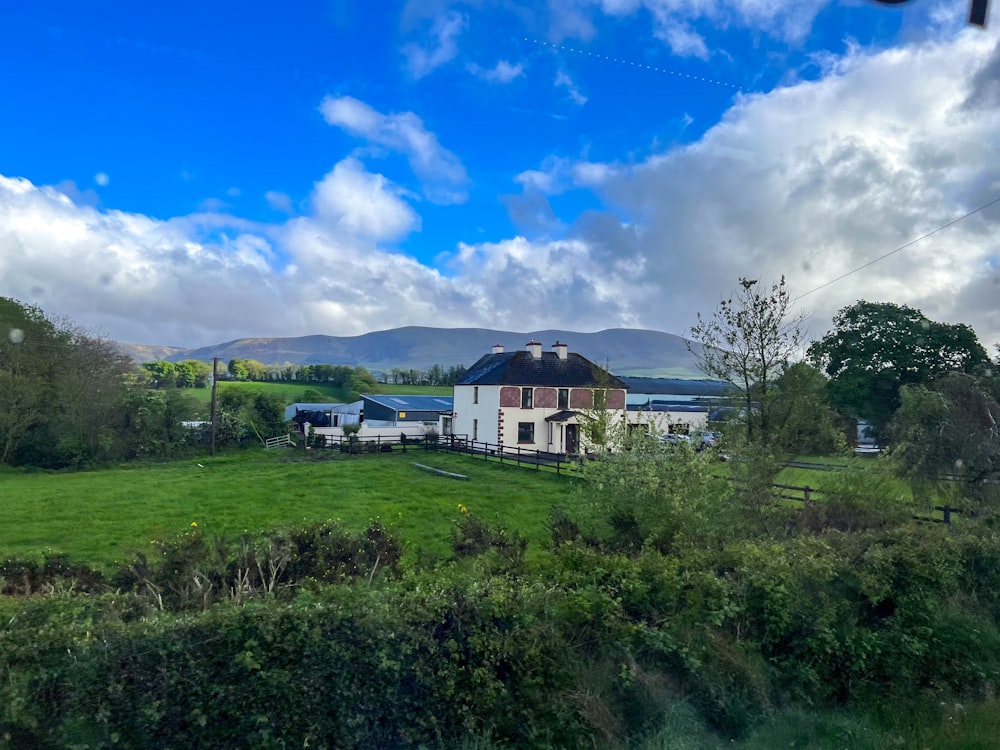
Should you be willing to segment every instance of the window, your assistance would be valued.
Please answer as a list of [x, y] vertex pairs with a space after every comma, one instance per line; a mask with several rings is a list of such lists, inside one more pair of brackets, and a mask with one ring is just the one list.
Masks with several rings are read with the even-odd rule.
[[474, 385], [473, 401], [474, 405], [479, 403], [479, 387]]
[[478, 438], [478, 419], [473, 419], [473, 433], [472, 438], [475, 442]]
[[534, 423], [528, 422], [520, 422], [518, 425], [518, 443], [534, 443], [534, 430], [535, 426]]
[[559, 388], [558, 391], [558, 395], [557, 408], [562, 409], [569, 409], [569, 388]]
[[521, 393], [521, 409], [530, 409], [533, 405], [533, 388], [522, 388]]

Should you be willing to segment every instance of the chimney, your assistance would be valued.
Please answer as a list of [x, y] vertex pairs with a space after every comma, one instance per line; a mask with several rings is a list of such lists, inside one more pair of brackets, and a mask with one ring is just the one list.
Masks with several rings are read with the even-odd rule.
[[542, 355], [542, 344], [532, 339], [526, 345], [527, 349], [531, 354], [534, 359], [540, 359]]
[[552, 345], [553, 350], [557, 355], [560, 360], [566, 360], [568, 356], [568, 345], [558, 341]]
[[491, 351], [492, 354], [498, 354], [504, 352], [504, 346], [501, 344], [494, 344]]

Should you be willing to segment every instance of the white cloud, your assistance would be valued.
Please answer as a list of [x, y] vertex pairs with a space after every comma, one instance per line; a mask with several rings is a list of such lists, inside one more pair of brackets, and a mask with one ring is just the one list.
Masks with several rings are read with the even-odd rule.
[[94, 177], [94, 182], [98, 185], [103, 187], [108, 185], [110, 181], [109, 177], [106, 173], [102, 172], [98, 172]]
[[[683, 333], [699, 311], [710, 312], [741, 275], [771, 280], [786, 274], [795, 294], [803, 294], [993, 199], [1000, 191], [1000, 95], [996, 95], [993, 71], [1000, 68], [997, 36], [967, 30], [943, 42], [928, 41], [883, 52], [854, 49], [820, 79], [741, 99], [699, 142], [662, 152], [631, 168], [583, 163], [567, 170], [581, 184], [592, 178], [598, 193], [624, 220], [606, 214], [602, 224], [581, 220], [570, 234], [620, 257], [644, 261], [649, 280], [661, 291], [656, 299], [635, 298], [636, 314], [649, 326]], [[914, 304], [934, 319], [971, 323], [987, 343], [1000, 338], [1000, 273], [987, 259], [997, 253], [990, 237], [1000, 228], [1000, 210], [993, 209], [934, 236], [801, 300], [801, 307], [815, 312], [816, 336], [823, 333], [834, 311], [861, 298]]]
[[[995, 32], [964, 31], [955, 36], [880, 52], [856, 49], [826, 69], [822, 79], [741, 98], [698, 142], [670, 148], [634, 164], [554, 157], [516, 177], [526, 190], [522, 210], [544, 232], [557, 226], [561, 240], [508, 239], [459, 245], [444, 274], [384, 245], [418, 229], [420, 220], [402, 189], [348, 157], [317, 182], [304, 215], [266, 226], [215, 213], [161, 220], [79, 204], [58, 189], [0, 176], [0, 294], [17, 297], [126, 341], [183, 345], [211, 344], [241, 336], [346, 335], [405, 325], [594, 329], [631, 325], [685, 333], [699, 312], [710, 313], [742, 274], [767, 281], [785, 274], [795, 295], [805, 293], [1000, 195], [1000, 53]], [[803, 299], [798, 306], [813, 311], [813, 335], [823, 334], [834, 311], [861, 298], [912, 304], [936, 320], [971, 323], [987, 346], [1000, 338], [1000, 264], [995, 241], [1000, 225], [998, 205]], [[384, 115], [353, 99], [328, 99], [322, 108], [328, 120], [380, 146], [400, 151], [427, 171], [443, 150], [414, 114]], [[544, 197], [572, 187], [592, 189], [607, 208], [586, 212], [562, 227]], [[274, 205], [292, 207], [276, 192], [267, 198]]]
[[405, 154], [413, 171], [422, 182], [427, 197], [434, 202], [446, 204], [464, 202], [466, 195], [463, 188], [469, 180], [464, 167], [456, 155], [441, 146], [436, 136], [424, 126], [423, 121], [413, 112], [382, 114], [364, 102], [349, 96], [328, 97], [321, 103], [320, 110], [327, 122], [369, 142]]
[[513, 65], [506, 60], [501, 60], [492, 68], [484, 68], [475, 63], [471, 63], [467, 65], [467, 70], [476, 77], [491, 83], [499, 83], [506, 84], [523, 75], [524, 69], [522, 64]]
[[381, 175], [368, 173], [360, 162], [351, 157], [342, 161], [315, 186], [312, 201], [317, 219], [350, 235], [381, 241], [398, 239], [419, 226], [419, 218], [410, 206], [400, 196], [404, 193]]
[[291, 215], [294, 211], [291, 198], [286, 194], [278, 191], [267, 191], [265, 194], [265, 199], [271, 208]]
[[467, 24], [465, 17], [458, 12], [449, 12], [436, 17], [425, 46], [415, 42], [407, 43], [401, 50], [407, 61], [407, 68], [412, 76], [417, 79], [424, 77], [440, 66], [452, 60], [458, 52], [457, 39]]
[[669, 45], [674, 54], [706, 58], [710, 53], [703, 39], [691, 25], [695, 22], [705, 22], [717, 28], [734, 27], [756, 30], [791, 43], [798, 43], [807, 35], [818, 12], [830, 0], [548, 0], [551, 20], [550, 38], [556, 41], [571, 37], [587, 41], [594, 35], [593, 14], [600, 13], [621, 18], [644, 10], [652, 20], [655, 35]]
[[559, 71], [556, 76], [553, 84], [557, 87], [561, 87], [566, 89], [568, 96], [574, 103], [580, 106], [584, 105], [587, 101], [587, 97], [583, 94], [570, 77], [565, 71]]

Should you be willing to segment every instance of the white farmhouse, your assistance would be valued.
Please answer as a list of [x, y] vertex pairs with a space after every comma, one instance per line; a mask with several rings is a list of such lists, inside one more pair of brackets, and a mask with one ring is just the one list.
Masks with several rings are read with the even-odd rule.
[[509, 447], [519, 447], [560, 454], [574, 454], [580, 451], [582, 437], [580, 425], [594, 407], [596, 390], [605, 397], [605, 408], [625, 417], [627, 384], [580, 354], [569, 352], [566, 344], [556, 342], [550, 351], [543, 352], [541, 343], [531, 340], [526, 349], [507, 353], [499, 344], [468, 369], [466, 376], [454, 386], [452, 432], [471, 440]]

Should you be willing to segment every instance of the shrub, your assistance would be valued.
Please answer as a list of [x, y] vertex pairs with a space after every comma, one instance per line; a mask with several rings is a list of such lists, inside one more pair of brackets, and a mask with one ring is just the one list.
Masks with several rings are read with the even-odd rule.
[[452, 548], [458, 556], [476, 556], [491, 550], [495, 551], [508, 560], [514, 562], [522, 562], [527, 545], [527, 540], [517, 533], [512, 533], [501, 527], [493, 527], [462, 506], [459, 519], [452, 524], [451, 537]]

